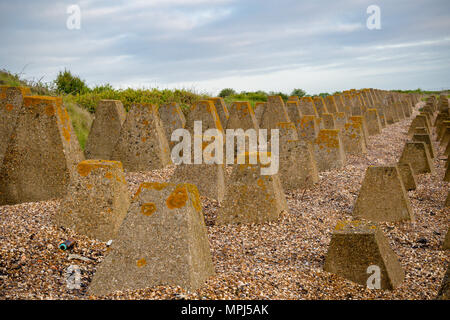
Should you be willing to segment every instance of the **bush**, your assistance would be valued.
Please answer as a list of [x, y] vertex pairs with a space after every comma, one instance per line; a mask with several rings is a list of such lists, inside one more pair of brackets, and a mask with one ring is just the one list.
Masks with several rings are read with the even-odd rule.
[[287, 94], [280, 92], [275, 92], [271, 91], [269, 94], [272, 96], [281, 96], [281, 98], [285, 101], [287, 101], [289, 97]]
[[291, 96], [298, 96], [296, 97], [301, 98], [305, 96], [306, 95], [306, 91], [302, 90], [304, 89], [299, 89], [297, 88], [292, 91]]
[[235, 90], [231, 88], [225, 88], [224, 90], [223, 88], [219, 94], [219, 97], [225, 98], [229, 96], [234, 95], [236, 94]]
[[89, 89], [83, 80], [82, 80], [77, 76], [72, 75], [70, 71], [65, 69], [64, 72], [60, 71], [55, 81], [56, 88], [59, 93], [72, 94], [81, 94], [89, 91]]

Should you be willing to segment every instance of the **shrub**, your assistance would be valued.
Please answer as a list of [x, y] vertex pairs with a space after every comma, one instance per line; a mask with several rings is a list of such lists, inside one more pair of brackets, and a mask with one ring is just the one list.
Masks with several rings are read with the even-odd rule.
[[225, 88], [224, 90], [223, 88], [219, 94], [219, 97], [225, 98], [229, 96], [234, 95], [236, 94], [235, 90], [231, 88]]
[[56, 88], [59, 93], [72, 94], [81, 94], [89, 91], [89, 89], [83, 80], [81, 80], [78, 76], [74, 76], [69, 70], [65, 69], [64, 72], [60, 71], [55, 81]]
[[295, 88], [297, 89], [293, 89], [292, 93], [291, 91], [291, 96], [296, 96], [300, 98], [305, 96], [307, 92], [302, 89]]

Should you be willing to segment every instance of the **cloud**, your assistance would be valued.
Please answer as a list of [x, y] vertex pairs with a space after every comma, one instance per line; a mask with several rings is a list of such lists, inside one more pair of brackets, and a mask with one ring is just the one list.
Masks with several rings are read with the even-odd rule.
[[[233, 87], [238, 90], [258, 89], [288, 91], [297, 86], [313, 93], [356, 87], [404, 88], [421, 86], [428, 88], [449, 86], [450, 37], [450, 4], [447, 0], [415, 1], [400, 0], [396, 1], [379, 0], [382, 30], [370, 30], [366, 28], [367, 8], [374, 1], [348, 0], [337, 1], [261, 0], [116, 0], [76, 0], [68, 2], [53, 0], [29, 1], [17, 0], [12, 2], [0, 2], [0, 35], [2, 42], [0, 49], [0, 67], [17, 72], [25, 67], [25, 74], [30, 77], [39, 78], [44, 75], [47, 81], [53, 80], [58, 71], [67, 68], [87, 80], [90, 85], [109, 83], [119, 87], [130, 85], [136, 87], [155, 85], [160, 87], [191, 86], [215, 93], [223, 87]], [[81, 30], [66, 29], [67, 5], [75, 3], [81, 7]]]

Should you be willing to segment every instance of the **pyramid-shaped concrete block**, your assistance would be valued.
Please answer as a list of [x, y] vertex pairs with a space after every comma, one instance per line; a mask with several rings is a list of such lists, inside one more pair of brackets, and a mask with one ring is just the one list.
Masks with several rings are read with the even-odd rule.
[[435, 157], [435, 153], [433, 145], [429, 134], [425, 133], [426, 134], [421, 134], [415, 133], [412, 137], [412, 141], [415, 142], [424, 142], [426, 145], [431, 158], [433, 158]]
[[444, 175], [444, 179], [443, 180], [447, 182], [450, 182], [450, 167], [447, 159], [446, 166], [446, 170]]
[[429, 130], [431, 129], [429, 126], [425, 116], [419, 115], [417, 115], [412, 121], [409, 128], [408, 132], [408, 136], [411, 137], [412, 137], [413, 134], [416, 127], [425, 127]]
[[405, 119], [406, 117], [405, 113], [404, 112], [402, 104], [400, 102], [396, 102], [395, 104], [394, 102], [394, 107], [398, 116], [399, 120], [400, 121]]
[[268, 129], [268, 133], [270, 136], [270, 129], [276, 129], [277, 123], [282, 122], [291, 122], [289, 118], [288, 112], [284, 102], [280, 96], [269, 96], [261, 120], [260, 125], [259, 125], [261, 129]]
[[16, 125], [20, 110], [23, 105], [23, 97], [30, 94], [30, 89], [23, 87], [18, 87], [0, 86], [0, 168], [3, 161], [4, 155], [12, 134]]
[[426, 143], [422, 142], [406, 142], [405, 146], [401, 155], [399, 162], [402, 163], [410, 163], [415, 175], [427, 173], [434, 173], [434, 166], [427, 148]]
[[[194, 163], [194, 147], [191, 150], [191, 164], [183, 163], [177, 165], [173, 174], [169, 180], [174, 183], [182, 183], [186, 182], [196, 185], [201, 196], [205, 196], [212, 199], [219, 201], [223, 200], [225, 190], [224, 181], [225, 168], [222, 160], [221, 164], [214, 163], [210, 164], [203, 161], [199, 164]], [[186, 128], [194, 139], [194, 121], [201, 121], [202, 127], [202, 135], [209, 129], [217, 129], [219, 133], [223, 133], [223, 128], [213, 103], [209, 100], [202, 100], [193, 106], [186, 119]], [[213, 142], [208, 142], [202, 141], [203, 151], [208, 144]]]
[[344, 129], [345, 125], [346, 124], [348, 120], [346, 115], [345, 112], [337, 112], [335, 116], [335, 129], [341, 130]]
[[[450, 229], [448, 229], [448, 230], [445, 237], [443, 244], [443, 249], [445, 250], [449, 250], [450, 248]], [[448, 204], [450, 196], [450, 192], [449, 191], [446, 202], [446, 207], [449, 207], [450, 205], [450, 204]]]
[[250, 129], [254, 130], [254, 134], [253, 139], [254, 147], [257, 147], [258, 133], [259, 128], [255, 114], [249, 102], [233, 102], [229, 109], [229, 118], [227, 122], [227, 129], [229, 134], [231, 134], [230, 130], [234, 130], [234, 135], [236, 136], [234, 144], [234, 154], [238, 154], [238, 144], [240, 139], [246, 139], [244, 144], [245, 150], [240, 150], [243, 152], [246, 150], [250, 150], [251, 131], [248, 135], [246, 130]]
[[59, 226], [71, 229], [80, 234], [103, 241], [107, 241], [116, 237], [119, 228], [127, 212], [129, 205], [129, 194], [121, 162], [102, 160], [86, 160], [79, 163], [75, 174], [68, 188], [68, 192], [61, 204], [60, 211], [55, 217], [55, 223]]
[[367, 111], [365, 115], [365, 119], [367, 124], [367, 129], [369, 136], [380, 134], [382, 129], [377, 109], [367, 109]]
[[314, 141], [314, 153], [317, 163], [318, 171], [321, 172], [340, 168], [344, 166], [346, 162], [346, 157], [344, 149], [339, 130], [321, 129], [317, 137]]
[[341, 136], [344, 150], [346, 154], [352, 154], [354, 155], [367, 153], [366, 145], [362, 128], [360, 123], [352, 122], [354, 123], [346, 123], [341, 131]]
[[314, 116], [318, 118], [319, 118], [319, 114], [314, 103], [313, 99], [310, 97], [302, 97], [299, 102], [299, 106], [302, 114], [304, 116]]
[[262, 113], [263, 115], [266, 104], [265, 102], [256, 102], [255, 105], [254, 110], [256, 118], [258, 122], [258, 126], [261, 123]]
[[364, 117], [362, 116], [353, 116], [349, 117], [349, 122], [352, 123], [358, 123], [360, 126], [363, 132], [364, 140], [366, 144], [367, 147], [368, 143], [368, 140], [369, 134], [366, 121]]
[[166, 138], [171, 149], [176, 143], [176, 142], [171, 141], [171, 137], [173, 132], [178, 129], [185, 127], [186, 120], [181, 108], [178, 103], [170, 103], [159, 106], [158, 110], [159, 116], [163, 125]]
[[323, 125], [318, 117], [311, 115], [305, 115], [296, 123], [295, 124], [297, 128], [299, 139], [312, 142], [315, 140], [319, 133], [320, 129], [322, 129]]
[[161, 285], [179, 286], [189, 290], [195, 290], [202, 286], [206, 280], [214, 274], [214, 269], [201, 205], [197, 189], [194, 185], [186, 184], [176, 184], [143, 183], [134, 197], [127, 214], [111, 247], [109, 252], [98, 267], [88, 291], [89, 295], [104, 295], [116, 291], [141, 289]]
[[0, 171], [0, 204], [14, 204], [26, 202], [34, 202], [64, 197], [68, 185], [74, 172], [76, 164], [85, 159], [83, 155], [66, 109], [62, 104], [62, 98], [38, 96], [24, 96], [23, 105], [19, 113], [17, 122], [8, 144]]
[[414, 221], [415, 217], [399, 171], [396, 166], [369, 166], [366, 171], [353, 211], [353, 216], [376, 222], [392, 222], [408, 220]]
[[426, 127], [416, 127], [414, 130], [414, 135], [417, 134], [423, 134], [430, 135], [430, 133]]
[[447, 126], [443, 131], [443, 133], [441, 134], [440, 143], [440, 147], [445, 146], [449, 143], [450, 139], [450, 126]]
[[119, 138], [121, 128], [126, 118], [126, 112], [121, 101], [115, 100], [101, 100], [98, 105], [95, 112], [95, 117], [91, 127], [85, 149], [85, 155], [86, 159], [100, 159], [107, 160], [111, 159], [113, 150]]
[[450, 119], [444, 119], [438, 126], [436, 129], [437, 139], [439, 142], [442, 138], [442, 137], [445, 133], [448, 127], [450, 127]]
[[388, 290], [394, 289], [402, 283], [405, 277], [405, 273], [394, 251], [390, 248], [389, 243], [379, 226], [377, 224], [360, 221], [339, 221], [334, 230], [325, 259], [324, 270], [337, 275], [366, 287], [372, 288], [377, 288], [371, 278], [379, 269], [379, 289]]
[[379, 117], [380, 123], [382, 129], [386, 127], [386, 123], [385, 114], [384, 108], [379, 104], [378, 104], [374, 107], [378, 110], [377, 111]]
[[291, 122], [295, 123], [301, 119], [302, 115], [299, 105], [298, 101], [292, 101], [292, 100], [286, 102], [286, 106], [289, 118]]
[[345, 110], [344, 105], [344, 101], [342, 97], [342, 94], [338, 94], [334, 95], [334, 96], [337, 109], [337, 112], [343, 112], [344, 114]]
[[208, 99], [213, 102], [216, 109], [217, 114], [220, 120], [222, 127], [226, 128], [229, 115], [229, 111], [223, 98], [219, 97], [214, 97], [216, 98], [212, 98]]
[[310, 142], [301, 140], [298, 139], [296, 128], [293, 123], [278, 123], [279, 135], [279, 176], [281, 180], [284, 191], [288, 191], [303, 188], [308, 188], [319, 181], [317, 166], [314, 156], [314, 151]]
[[406, 100], [402, 100], [401, 102], [401, 106], [403, 109], [403, 111], [405, 115], [405, 117], [409, 118], [411, 115], [411, 109]]
[[398, 167], [401, 178], [406, 191], [415, 190], [417, 185], [417, 181], [410, 163], [398, 163], [397, 166]]
[[323, 115], [322, 113], [322, 120], [324, 129], [337, 129], [335, 126], [335, 119], [333, 114], [328, 113], [324, 113]]
[[129, 111], [125, 121], [122, 126], [119, 138], [113, 150], [111, 159], [122, 162], [124, 169], [132, 172], [145, 171], [149, 171], [163, 168], [171, 163], [169, 146], [161, 120], [156, 107], [151, 104], [134, 104]]
[[237, 101], [232, 103], [229, 109], [229, 117], [227, 123], [226, 129], [232, 129], [236, 130], [239, 129], [246, 130], [251, 129], [258, 130], [259, 126], [258, 127], [258, 122], [255, 114], [249, 102], [241, 102]]
[[327, 113], [329, 113], [325, 102], [323, 98], [319, 96], [317, 96], [313, 98], [314, 104], [320, 117], [322, 117], [322, 114]]
[[448, 263], [446, 272], [442, 281], [441, 287], [440, 288], [436, 299], [439, 300], [450, 300], [450, 263], [449, 265]]
[[326, 105], [328, 112], [332, 114], [336, 114], [338, 112], [338, 108], [336, 103], [335, 98], [333, 95], [328, 95], [330, 96], [326, 96], [324, 100], [325, 100]]
[[261, 157], [271, 157], [271, 154], [264, 153], [255, 153], [256, 160], [256, 164], [250, 164], [252, 153], [245, 153], [246, 159], [245, 164], [235, 164], [229, 177], [227, 177], [226, 190], [225, 198], [222, 205], [217, 214], [217, 223], [221, 225], [226, 224], [247, 224], [273, 222], [278, 220], [280, 214], [284, 211], [288, 211], [287, 203], [280, 179], [277, 173], [270, 175], [261, 175], [261, 168], [267, 166], [263, 164], [265, 160], [261, 160]]

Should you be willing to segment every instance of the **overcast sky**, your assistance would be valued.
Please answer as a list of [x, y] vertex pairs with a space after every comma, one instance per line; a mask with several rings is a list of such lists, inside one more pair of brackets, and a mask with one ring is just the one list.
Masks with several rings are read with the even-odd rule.
[[[266, 0], [74, 0], [11, 1], [0, 0], [0, 67], [15, 72], [23, 71], [26, 78], [41, 78], [45, 81], [52, 81], [58, 72], [66, 68], [85, 79], [89, 85], [109, 83], [116, 87], [128, 87], [193, 88], [199, 91], [217, 94], [222, 88], [230, 87], [240, 91], [260, 90], [289, 92], [294, 88], [302, 88], [309, 93], [330, 92], [351, 88], [372, 87], [386, 89], [418, 88], [431, 89], [450, 88], [450, 0], [385, 0], [381, 1], [347, 0], [338, 1]], [[67, 6], [77, 4], [82, 12], [80, 29], [67, 29]], [[369, 30], [365, 24], [369, 16], [367, 9], [371, 4], [380, 7], [381, 29]]]

